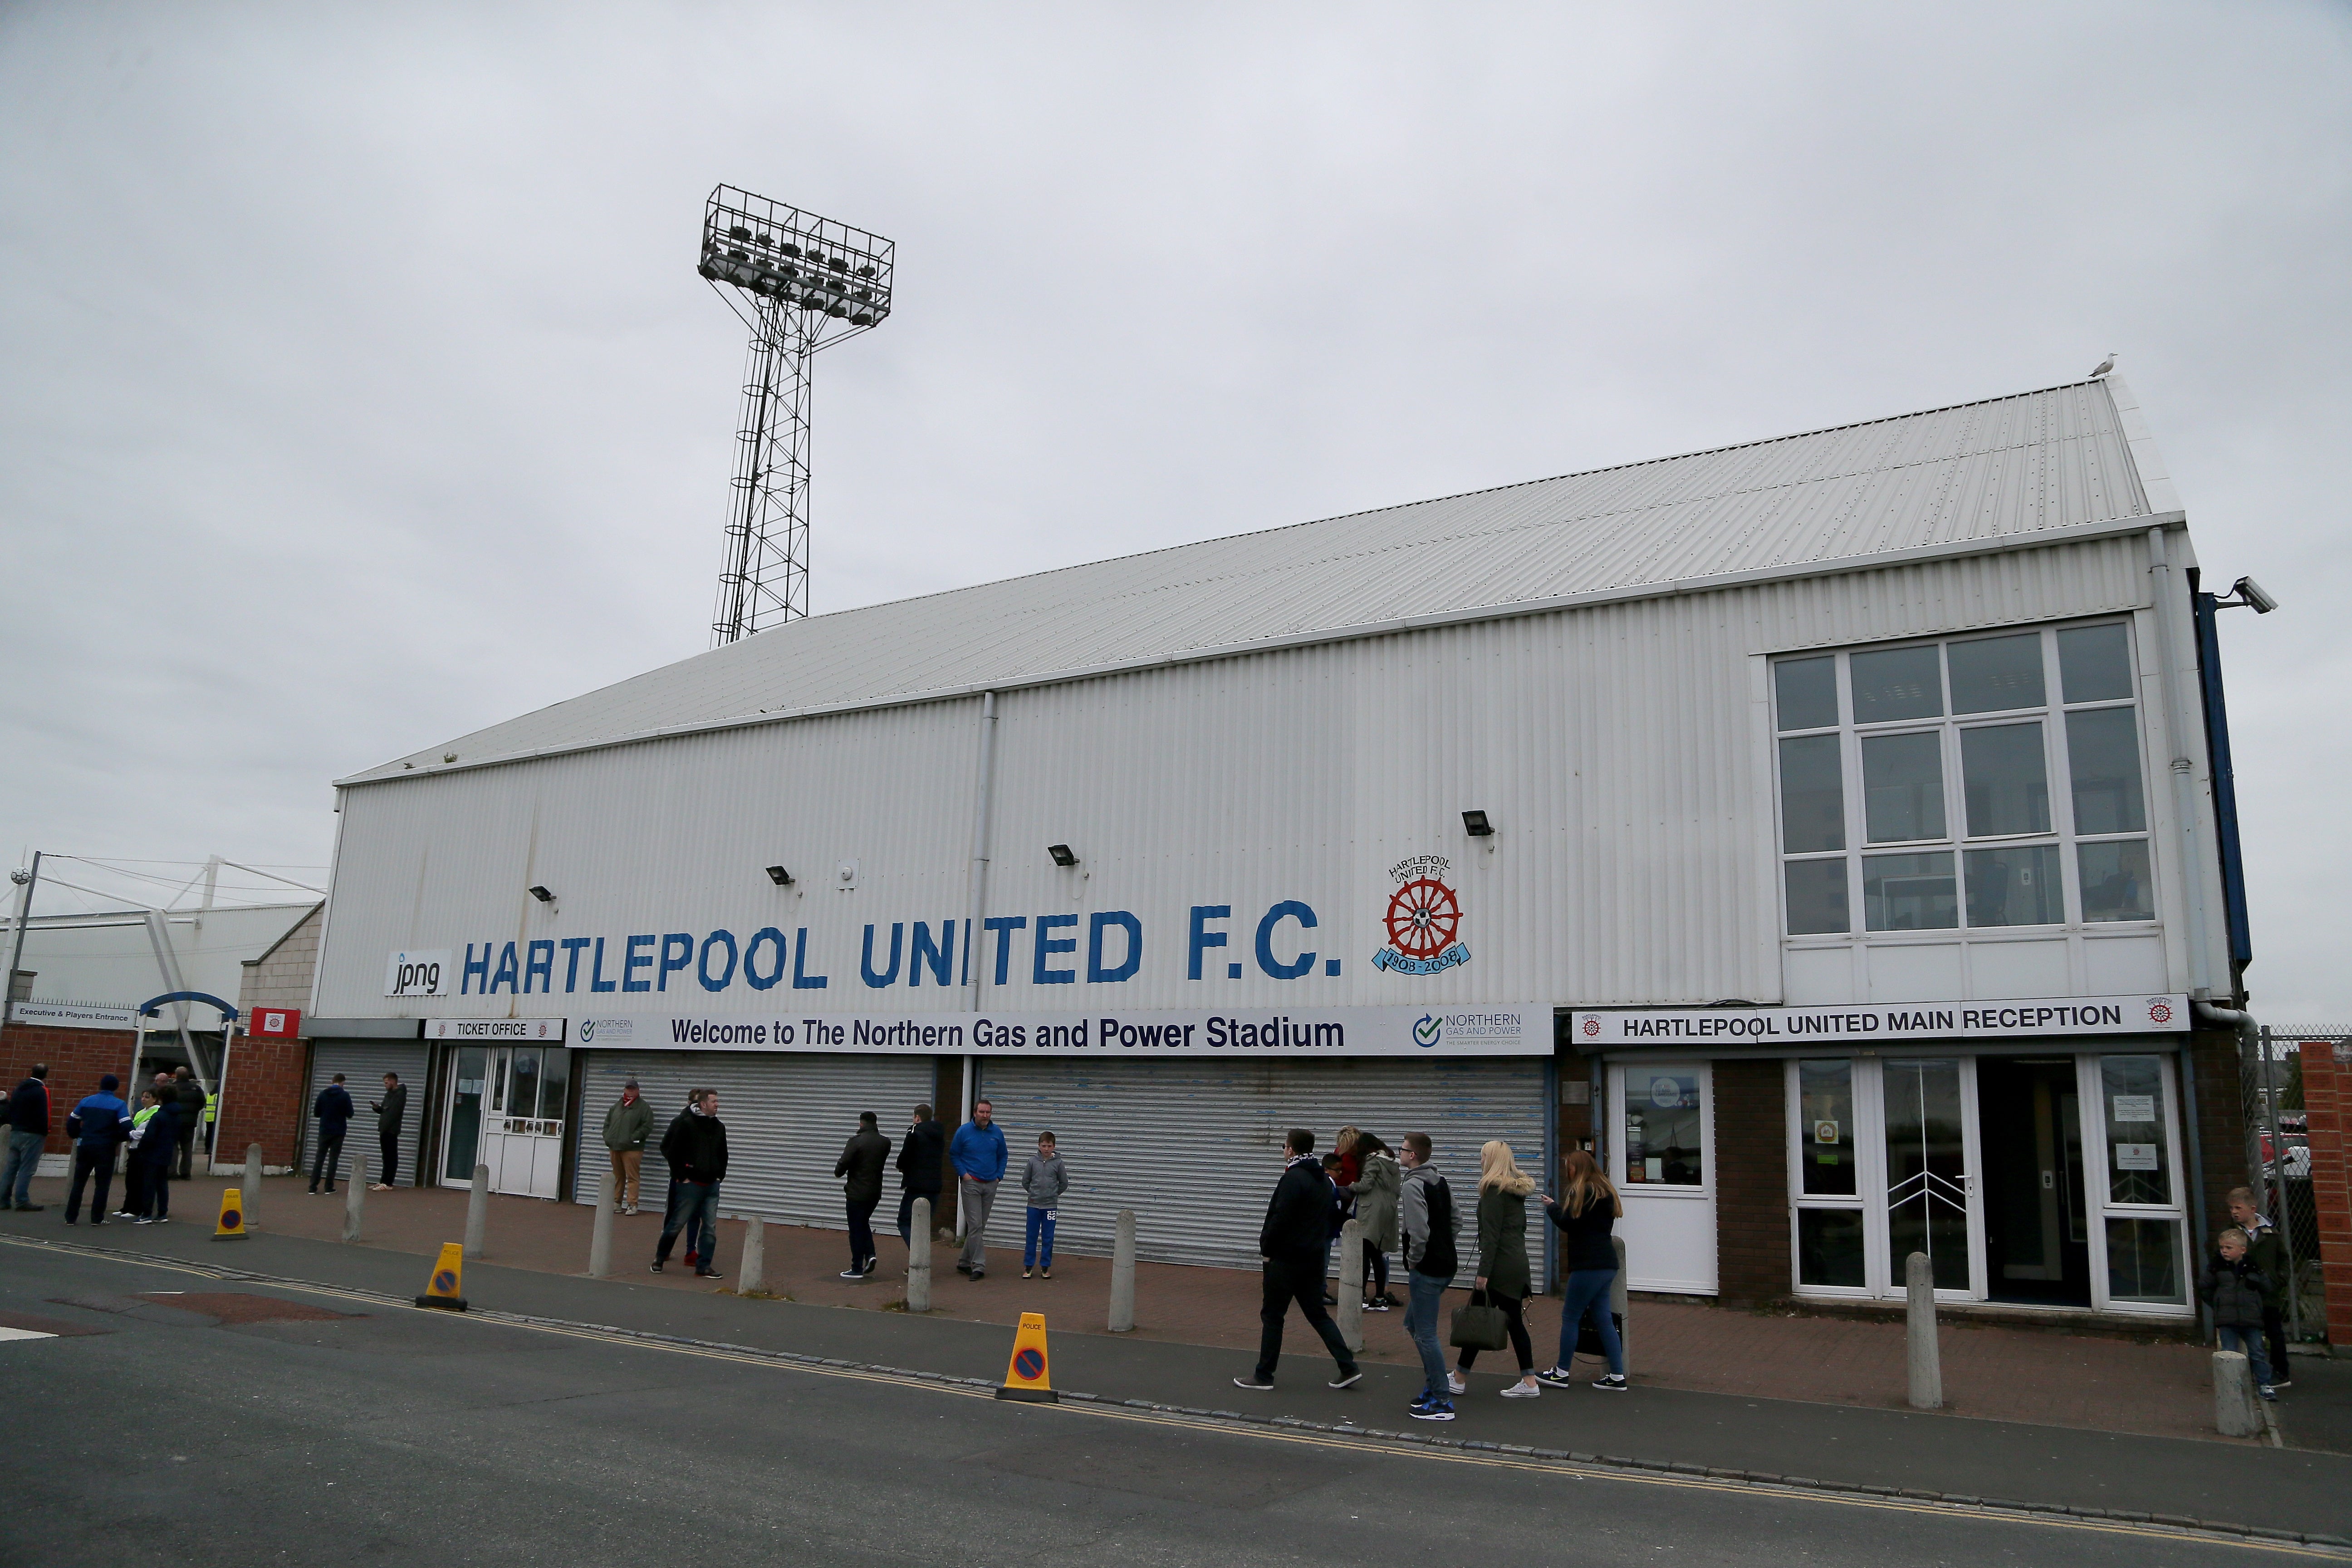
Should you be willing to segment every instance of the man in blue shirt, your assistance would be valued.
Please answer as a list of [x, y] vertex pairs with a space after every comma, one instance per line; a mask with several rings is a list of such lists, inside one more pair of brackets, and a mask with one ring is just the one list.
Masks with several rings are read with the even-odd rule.
[[958, 1129], [950, 1145], [950, 1160], [960, 1177], [960, 1203], [965, 1226], [964, 1246], [956, 1268], [976, 1281], [985, 1277], [984, 1233], [995, 1194], [1008, 1163], [1008, 1148], [1002, 1131], [993, 1126], [992, 1103], [984, 1099], [975, 1103], [971, 1121]]
[[114, 1094], [120, 1080], [110, 1072], [101, 1077], [99, 1092], [85, 1098], [68, 1117], [67, 1131], [74, 1145], [71, 1184], [65, 1220], [68, 1225], [78, 1225], [86, 1184], [94, 1174], [95, 1186], [90, 1213], [92, 1226], [103, 1225], [112, 1182], [115, 1148], [128, 1138], [130, 1128], [127, 1105]]
[[326, 1194], [332, 1195], [341, 1151], [350, 1121], [356, 1112], [354, 1104], [345, 1086], [345, 1074], [336, 1073], [330, 1085], [320, 1091], [314, 1103], [314, 1114], [319, 1123], [319, 1141], [311, 1169], [310, 1195], [317, 1195], [323, 1173]]

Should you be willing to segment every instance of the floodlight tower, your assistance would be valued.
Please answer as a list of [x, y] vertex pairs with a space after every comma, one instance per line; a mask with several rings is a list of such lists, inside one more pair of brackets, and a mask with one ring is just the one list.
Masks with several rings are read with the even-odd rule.
[[698, 270], [751, 329], [739, 440], [712, 629], [714, 647], [808, 612], [811, 361], [817, 351], [876, 327], [890, 312], [895, 245], [883, 237], [723, 184], [714, 190], [706, 205]]

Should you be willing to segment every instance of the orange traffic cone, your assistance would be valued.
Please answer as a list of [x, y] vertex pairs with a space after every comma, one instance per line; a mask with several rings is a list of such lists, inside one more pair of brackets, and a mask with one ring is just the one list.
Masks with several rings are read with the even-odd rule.
[[1055, 1404], [1059, 1400], [1050, 1385], [1046, 1325], [1043, 1314], [1024, 1313], [1020, 1320], [1005, 1383], [995, 1391], [997, 1399]]
[[460, 1293], [463, 1256], [462, 1244], [446, 1242], [442, 1247], [429, 1281], [427, 1292], [414, 1299], [415, 1306], [463, 1311], [468, 1304]]

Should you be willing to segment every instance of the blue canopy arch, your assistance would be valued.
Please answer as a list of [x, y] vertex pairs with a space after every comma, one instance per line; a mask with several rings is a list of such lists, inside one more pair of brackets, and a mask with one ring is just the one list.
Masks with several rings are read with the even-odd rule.
[[136, 1012], [142, 1016], [155, 1016], [162, 1005], [177, 1002], [198, 1002], [215, 1007], [225, 1020], [233, 1022], [241, 1017], [238, 1009], [223, 1000], [209, 994], [190, 990], [160, 994], [139, 1005]]

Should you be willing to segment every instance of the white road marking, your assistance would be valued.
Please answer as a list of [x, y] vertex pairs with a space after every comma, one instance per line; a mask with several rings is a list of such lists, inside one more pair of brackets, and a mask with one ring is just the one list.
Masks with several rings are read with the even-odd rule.
[[15, 1328], [0, 1325], [0, 1342], [45, 1339], [58, 1336], [50, 1332]]

